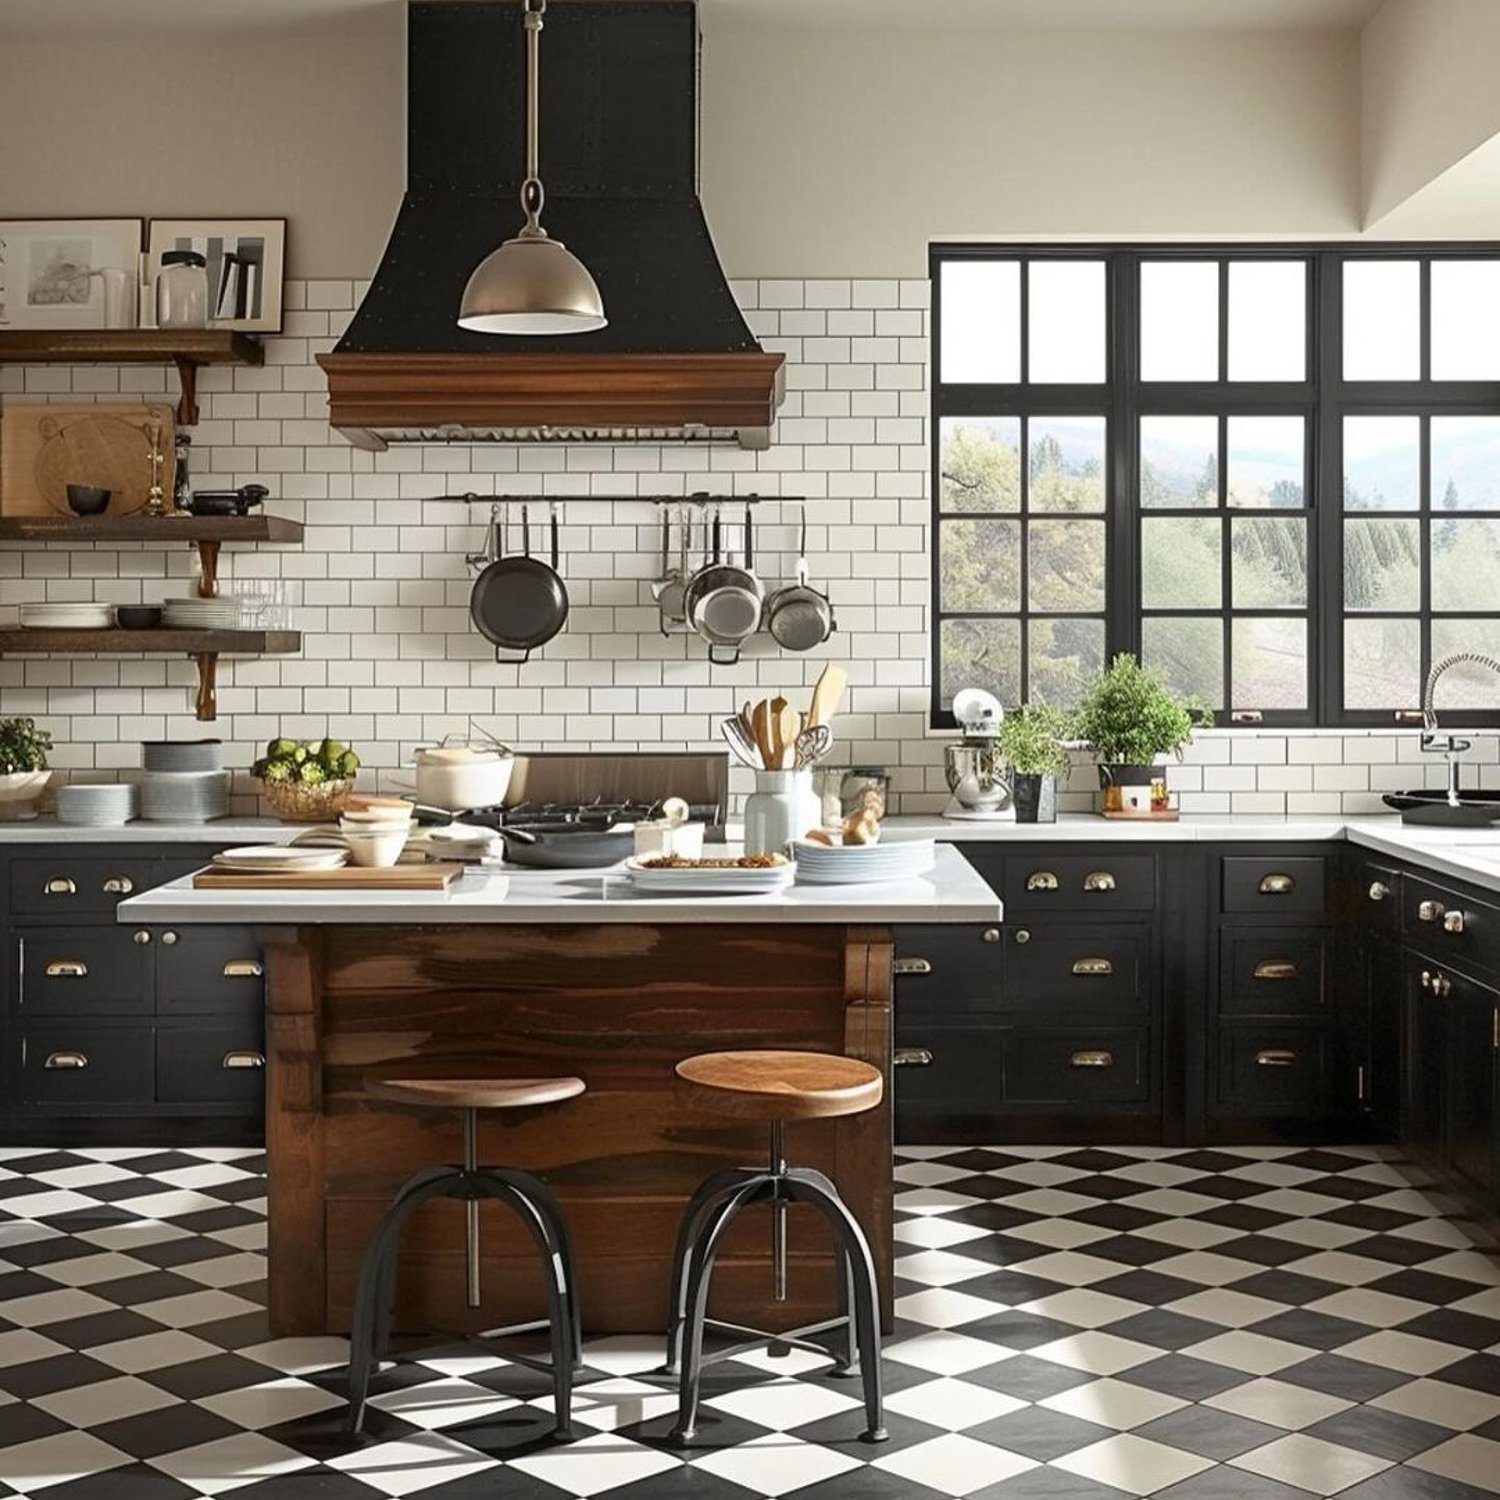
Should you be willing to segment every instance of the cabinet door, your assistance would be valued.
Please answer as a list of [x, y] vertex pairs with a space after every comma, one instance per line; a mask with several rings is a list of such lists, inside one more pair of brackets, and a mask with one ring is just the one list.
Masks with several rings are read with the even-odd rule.
[[189, 925], [156, 930], [157, 1012], [185, 1014], [231, 1011], [258, 1017], [263, 997], [263, 971], [261, 955], [253, 929], [237, 926]]
[[1362, 990], [1357, 1018], [1358, 1051], [1355, 1065], [1362, 1068], [1360, 1100], [1376, 1129], [1395, 1136], [1400, 1126], [1401, 1102], [1400, 1058], [1401, 1050], [1402, 975], [1399, 951], [1392, 942], [1376, 938], [1366, 940], [1360, 949], [1359, 980]]
[[1448, 1143], [1446, 1161], [1449, 1170], [1475, 1200], [1491, 1207], [1495, 1196], [1495, 1037], [1500, 1028], [1496, 1007], [1500, 1005], [1500, 993], [1463, 976], [1447, 975], [1452, 987], [1446, 998], [1449, 1050]]
[[1404, 974], [1404, 1048], [1402, 1094], [1402, 1142], [1418, 1154], [1430, 1159], [1440, 1157], [1443, 1151], [1447, 1082], [1447, 1001], [1432, 987], [1433, 969], [1428, 961], [1415, 957], [1407, 957]]

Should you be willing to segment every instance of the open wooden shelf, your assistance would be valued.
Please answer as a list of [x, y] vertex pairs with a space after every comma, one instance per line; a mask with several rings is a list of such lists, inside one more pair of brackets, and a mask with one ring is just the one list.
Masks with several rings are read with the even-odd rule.
[[192, 630], [163, 627], [145, 630], [107, 629], [0, 629], [0, 656], [11, 654], [77, 655], [124, 654], [187, 655], [197, 662], [199, 680], [195, 715], [201, 722], [216, 719], [216, 673], [219, 654], [257, 655], [293, 653], [301, 649], [302, 636], [299, 631], [239, 629]]
[[73, 363], [176, 364], [181, 387], [176, 416], [178, 426], [195, 426], [199, 415], [196, 394], [196, 370], [203, 365], [234, 364], [259, 366], [264, 362], [264, 347], [255, 337], [237, 331], [216, 329], [28, 330], [0, 330], [0, 363]]
[[46, 516], [0, 517], [0, 541], [75, 542], [141, 541], [158, 542], [191, 541], [294, 543], [303, 540], [304, 528], [301, 522], [264, 514], [226, 517], [153, 517], [143, 514], [121, 517], [80, 518], [58, 514]]

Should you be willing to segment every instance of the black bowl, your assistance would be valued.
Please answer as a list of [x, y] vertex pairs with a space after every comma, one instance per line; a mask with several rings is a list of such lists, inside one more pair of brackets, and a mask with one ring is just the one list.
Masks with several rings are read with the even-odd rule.
[[162, 607], [151, 605], [121, 605], [116, 607], [116, 620], [120, 628], [132, 630], [150, 629], [158, 626], [162, 617]]
[[69, 507], [78, 516], [95, 516], [105, 513], [113, 493], [110, 488], [77, 484], [68, 484], [65, 489]]

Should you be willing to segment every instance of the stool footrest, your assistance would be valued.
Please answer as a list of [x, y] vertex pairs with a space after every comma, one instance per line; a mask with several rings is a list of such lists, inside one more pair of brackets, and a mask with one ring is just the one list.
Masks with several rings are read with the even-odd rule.
[[728, 1348], [705, 1354], [701, 1357], [701, 1366], [706, 1367], [738, 1356], [747, 1351], [766, 1345], [782, 1344], [825, 1357], [836, 1363], [842, 1363], [842, 1355], [813, 1340], [815, 1334], [848, 1328], [852, 1321], [847, 1317], [837, 1317], [783, 1332], [775, 1333], [712, 1319], [705, 1320], [705, 1330], [748, 1335], [742, 1341]]

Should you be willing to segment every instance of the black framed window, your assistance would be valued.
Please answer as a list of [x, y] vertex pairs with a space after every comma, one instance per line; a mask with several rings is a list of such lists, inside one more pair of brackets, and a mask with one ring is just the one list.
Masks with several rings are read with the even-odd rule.
[[[965, 685], [987, 686], [1009, 704], [1033, 697], [1066, 704], [1111, 653], [1129, 649], [1232, 723], [1353, 725], [1398, 723], [1415, 708], [1431, 661], [1461, 647], [1500, 652], [1500, 246], [1213, 245], [933, 246], [933, 722], [951, 725], [951, 695]], [[1454, 671], [1439, 692], [1439, 707], [1464, 709], [1472, 723], [1500, 722], [1500, 682]]]

